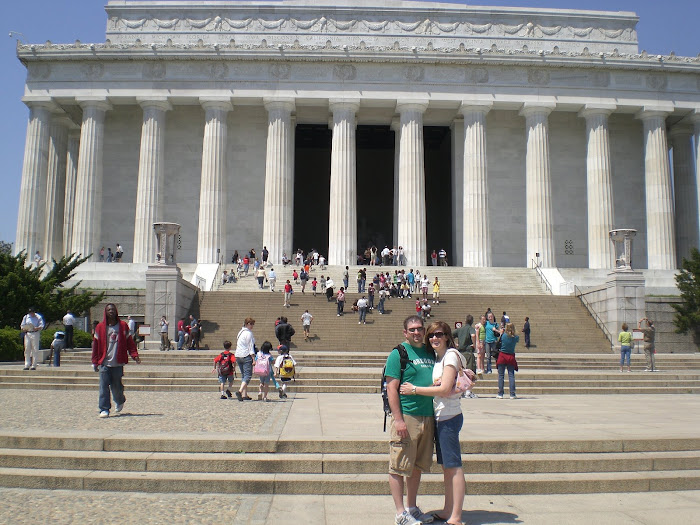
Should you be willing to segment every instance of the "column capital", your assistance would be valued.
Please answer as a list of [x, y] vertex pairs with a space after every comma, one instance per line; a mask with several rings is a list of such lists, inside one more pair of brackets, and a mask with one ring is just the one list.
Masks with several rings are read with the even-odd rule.
[[329, 108], [333, 113], [337, 110], [349, 110], [355, 112], [359, 111], [360, 105], [360, 99], [350, 98], [330, 98], [329, 101]]
[[590, 117], [602, 115], [607, 117], [611, 114], [617, 109], [617, 105], [613, 104], [587, 104], [579, 111], [578, 116], [587, 119]]
[[51, 117], [51, 124], [54, 124], [63, 126], [70, 130], [79, 130], [80, 127], [74, 123], [72, 119], [66, 114], [54, 113]]
[[665, 119], [673, 110], [673, 108], [668, 106], [645, 106], [635, 114], [635, 118], [639, 119], [643, 121], [648, 120], [654, 118], [661, 118]]
[[167, 111], [172, 110], [172, 105], [167, 97], [137, 97], [136, 100], [142, 109], [151, 108], [159, 109], [163, 111]]
[[522, 106], [519, 112], [520, 116], [528, 117], [533, 115], [542, 114], [547, 116], [556, 109], [556, 103], [552, 102], [525, 102]]
[[693, 127], [689, 125], [677, 124], [669, 129], [668, 134], [669, 139], [672, 139], [682, 137], [689, 137], [693, 135], [694, 131]]
[[224, 111], [233, 111], [233, 105], [230, 97], [211, 97], [199, 97], [199, 101], [201, 106], [206, 110], [212, 109], [216, 109]]
[[96, 96], [86, 96], [84, 97], [76, 97], [75, 101], [76, 100], [82, 109], [93, 108], [99, 109], [103, 111], [108, 111], [112, 109], [112, 105], [106, 97]]
[[278, 110], [284, 110], [289, 112], [293, 112], [296, 108], [295, 103], [295, 99], [290, 97], [264, 97], [263, 100], [263, 104], [267, 111]]
[[36, 108], [43, 108], [49, 111], [54, 112], [60, 112], [61, 110], [52, 97], [42, 96], [24, 96], [21, 101], [31, 109]]
[[462, 100], [459, 109], [459, 113], [463, 115], [474, 112], [481, 113], [485, 115], [493, 108], [493, 103], [489, 101]]
[[390, 129], [391, 129], [397, 133], [400, 129], [400, 118], [396, 117], [393, 117], [390, 124]]
[[427, 100], [413, 99], [398, 99], [396, 105], [396, 111], [400, 113], [407, 111], [418, 111], [423, 113], [427, 110], [429, 102]]

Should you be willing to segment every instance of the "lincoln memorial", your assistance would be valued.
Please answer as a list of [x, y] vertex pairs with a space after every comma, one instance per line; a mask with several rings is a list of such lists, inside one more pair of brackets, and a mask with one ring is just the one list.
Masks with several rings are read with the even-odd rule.
[[697, 166], [700, 160], [700, 58], [647, 54], [638, 47], [635, 13], [522, 8], [489, 8], [457, 4], [389, 0], [325, 2], [287, 0], [254, 2], [114, 1], [107, 3], [105, 42], [18, 44], [17, 55], [28, 71], [23, 101], [29, 108], [15, 251], [40, 252], [45, 260], [74, 252], [96, 258], [101, 246], [123, 245], [125, 263], [155, 263], [157, 248], [152, 224], [162, 222], [181, 224], [176, 246], [178, 263], [209, 264], [266, 245], [273, 263], [297, 250], [316, 248], [334, 265], [354, 264], [367, 246], [403, 245], [408, 265], [426, 265], [432, 250], [446, 249], [453, 265], [469, 267], [529, 267], [535, 259], [543, 268], [614, 269], [614, 248], [608, 233], [617, 228], [635, 228], [634, 259], [637, 269], [673, 271], [699, 240]]

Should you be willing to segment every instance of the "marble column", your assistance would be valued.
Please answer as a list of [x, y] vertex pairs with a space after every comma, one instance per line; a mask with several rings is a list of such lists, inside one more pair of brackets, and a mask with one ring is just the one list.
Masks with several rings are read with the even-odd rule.
[[72, 237], [74, 225], [75, 203], [75, 195], [77, 178], [80, 137], [80, 129], [69, 131], [67, 146], [66, 163], [65, 188], [64, 199], [63, 236], [63, 246], [66, 255], [70, 255], [72, 248]]
[[448, 247], [448, 256], [449, 264], [453, 266], [464, 266], [463, 251], [464, 225], [463, 218], [464, 159], [464, 138], [465, 134], [464, 123], [464, 118], [460, 115], [455, 117], [450, 126], [451, 134], [451, 167], [452, 171], [451, 186], [452, 223], [453, 239], [451, 250]]
[[328, 260], [330, 264], [339, 265], [352, 265], [357, 264], [357, 197], [356, 174], [356, 113], [359, 109], [359, 100], [336, 100], [330, 99], [329, 108], [333, 114], [331, 162], [330, 195], [329, 218], [329, 249]]
[[648, 268], [659, 270], [676, 270], [676, 251], [674, 217], [674, 207], [672, 192], [668, 149], [667, 145], [666, 120], [668, 113], [664, 111], [645, 109], [636, 115], [643, 121], [644, 135], [646, 211], [647, 231]]
[[104, 97], [86, 98], [77, 99], [83, 111], [81, 129], [75, 197], [75, 208], [71, 249], [71, 253], [84, 256], [88, 256], [92, 254], [91, 261], [97, 261], [99, 248], [102, 240], [101, 225], [103, 162], [104, 121], [106, 112], [111, 109], [111, 105]]
[[614, 219], [614, 207], [612, 183], [608, 119], [610, 114], [617, 108], [613, 106], [587, 106], [578, 114], [586, 120], [587, 148], [587, 202], [588, 232], [588, 254], [589, 268], [600, 269], [613, 269], [614, 256], [609, 238], [609, 232], [613, 229]]
[[532, 261], [536, 259], [536, 253], [540, 254], [539, 259], [542, 267], [556, 267], [556, 257], [554, 245], [550, 161], [548, 116], [555, 107], [555, 104], [532, 104], [526, 103], [519, 113], [525, 117], [527, 134], [526, 169], [526, 210], [527, 252], [526, 267], [530, 266]]
[[397, 240], [399, 246], [403, 246], [406, 259], [406, 265], [413, 267], [427, 265], [427, 252], [424, 151], [423, 128], [423, 114], [427, 108], [427, 102], [417, 101], [399, 101], [395, 109], [400, 115], [399, 190], [399, 202]]
[[59, 260], [64, 253], [63, 234], [67, 145], [69, 127], [73, 124], [69, 117], [63, 115], [53, 114], [49, 129], [49, 140], [45, 216], [45, 241], [42, 253], [46, 261], [51, 261], [53, 257]]
[[673, 165], [674, 183], [677, 262], [680, 264], [683, 258], [689, 257], [691, 248], [698, 248], [698, 192], [694, 161], [694, 154], [692, 141], [693, 137], [693, 128], [689, 126], [676, 126], [669, 131], [669, 137], [673, 150]]
[[164, 141], [166, 112], [171, 109], [171, 105], [165, 97], [162, 98], [136, 99], [143, 111], [137, 191], [134, 230], [133, 263], [153, 263], [156, 259], [155, 254], [157, 250], [152, 232], [154, 223], [162, 220], [162, 189], [164, 173]]
[[15, 245], [15, 253], [26, 252], [27, 262], [32, 262], [35, 252], [44, 250], [45, 207], [49, 141], [49, 131], [51, 111], [56, 108], [50, 98], [38, 100], [25, 100], [29, 110], [19, 203], [19, 207]]
[[263, 222], [263, 244], [269, 251], [269, 263], [281, 264], [283, 252], [292, 258], [294, 187], [294, 165], [293, 161], [294, 129], [292, 114], [295, 109], [294, 98], [265, 98], [264, 102], [268, 115], [265, 188]]
[[[694, 126], [694, 142], [695, 148], [694, 152], [695, 166], [695, 182], [697, 190], [697, 208], [700, 213], [700, 109], [696, 109], [691, 117], [691, 121]], [[696, 246], [700, 247], [700, 224], [695, 240]]]
[[463, 102], [459, 110], [464, 119], [463, 195], [462, 210], [463, 267], [490, 267], [492, 263], [488, 197], [488, 178], [486, 132], [486, 116], [491, 108], [491, 104], [479, 104]]
[[204, 264], [217, 263], [217, 249], [222, 258], [226, 253], [226, 208], [225, 177], [227, 165], [226, 157], [227, 141], [227, 115], [233, 108], [229, 98], [202, 97], [200, 102], [205, 111], [205, 123], [200, 188], [197, 263]]
[[[398, 246], [398, 221], [399, 199], [399, 176], [400, 154], [400, 147], [401, 127], [399, 118], [393, 118], [390, 125], [390, 129], [394, 131], [395, 139], [393, 183], [393, 218], [392, 239], [385, 239], [385, 244], [393, 246], [394, 245]], [[384, 246], [377, 246], [378, 253], [380, 253]]]

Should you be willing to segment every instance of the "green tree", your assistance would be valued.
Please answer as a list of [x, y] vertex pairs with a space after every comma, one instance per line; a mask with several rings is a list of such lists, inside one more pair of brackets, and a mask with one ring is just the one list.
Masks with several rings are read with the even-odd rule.
[[52, 261], [53, 266], [44, 274], [45, 262], [37, 267], [26, 265], [27, 256], [25, 252], [13, 256], [5, 252], [0, 252], [0, 296], [2, 303], [0, 310], [0, 327], [8, 326], [14, 328], [18, 328], [29, 307], [34, 306], [42, 315], [46, 323], [49, 324], [62, 318], [66, 311], [70, 310], [77, 315], [82, 315], [103, 298], [104, 294], [94, 295], [88, 291], [78, 291], [79, 282], [69, 287], [64, 286], [65, 282], [73, 277], [75, 269], [89, 258], [82, 258], [73, 254]]
[[9, 255], [12, 251], [12, 244], [0, 240], [0, 253], [5, 253]]
[[685, 334], [690, 331], [693, 333], [696, 341], [700, 340], [700, 253], [697, 248], [691, 248], [690, 259], [683, 258], [681, 271], [675, 278], [678, 288], [681, 293], [682, 304], [671, 304], [676, 311], [674, 319], [674, 324], [676, 327], [676, 332]]

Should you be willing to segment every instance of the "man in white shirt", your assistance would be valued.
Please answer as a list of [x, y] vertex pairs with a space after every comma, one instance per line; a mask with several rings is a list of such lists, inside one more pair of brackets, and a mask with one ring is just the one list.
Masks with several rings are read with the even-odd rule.
[[368, 305], [368, 301], [365, 296], [362, 296], [357, 303], [359, 314], [359, 319], [358, 324], [366, 324], [366, 316]]
[[71, 311], [68, 311], [62, 320], [64, 325], [65, 339], [65, 349], [74, 349], [73, 334], [75, 319]]
[[42, 316], [35, 312], [34, 308], [29, 308], [27, 313], [23, 318], [21, 324], [21, 329], [24, 334], [25, 362], [24, 370], [36, 370], [37, 358], [40, 345], [40, 333], [45, 327], [44, 321]]

